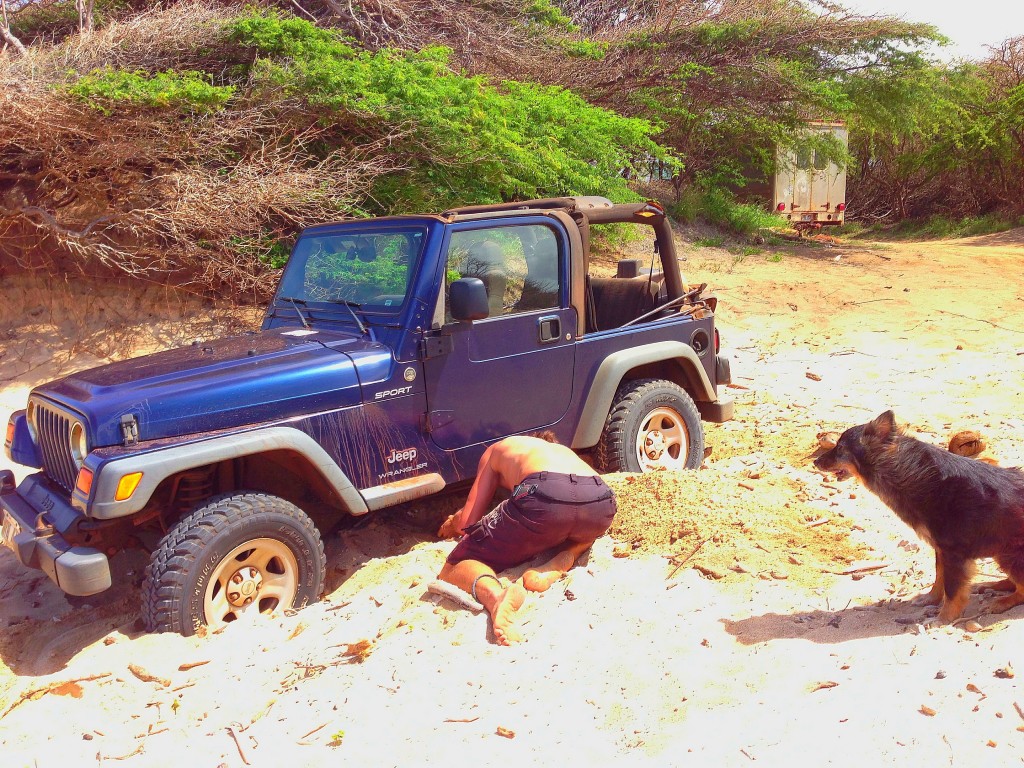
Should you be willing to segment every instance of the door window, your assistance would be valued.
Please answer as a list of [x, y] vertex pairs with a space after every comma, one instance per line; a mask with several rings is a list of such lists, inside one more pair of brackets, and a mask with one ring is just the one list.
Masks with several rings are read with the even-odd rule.
[[[476, 277], [482, 280], [487, 290], [491, 317], [559, 307], [561, 294], [560, 261], [558, 241], [553, 231], [544, 225], [521, 225], [492, 228], [456, 231], [451, 235], [446, 264], [446, 287], [454, 280], [466, 277]], [[452, 322], [452, 318], [446, 311], [446, 322]]]

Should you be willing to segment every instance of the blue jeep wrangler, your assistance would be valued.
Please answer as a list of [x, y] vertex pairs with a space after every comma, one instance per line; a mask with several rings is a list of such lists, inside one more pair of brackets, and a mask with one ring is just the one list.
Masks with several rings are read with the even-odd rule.
[[[701, 420], [724, 421], [732, 416], [732, 402], [719, 394], [731, 376], [714, 326], [716, 298], [683, 283], [665, 211], [655, 203], [616, 205], [602, 198], [560, 198], [454, 209], [437, 215], [400, 216], [320, 225], [301, 233], [258, 333], [202, 343], [87, 370], [37, 387], [8, 423], [5, 447], [11, 461], [41, 470], [17, 484], [11, 470], [0, 473], [3, 542], [26, 567], [42, 569], [67, 595], [90, 596], [111, 586], [109, 557], [130, 546], [152, 550], [143, 585], [142, 614], [150, 630], [189, 633], [236, 619], [244, 612], [294, 608], [318, 599], [325, 583], [325, 557], [320, 535], [345, 515], [358, 515], [439, 492], [472, 477], [486, 445], [509, 435], [550, 428], [564, 444], [589, 452], [602, 472], [697, 468], [705, 455]], [[650, 265], [623, 259], [614, 278], [589, 274], [590, 238], [595, 227], [609, 224], [651, 226], [655, 243]]]

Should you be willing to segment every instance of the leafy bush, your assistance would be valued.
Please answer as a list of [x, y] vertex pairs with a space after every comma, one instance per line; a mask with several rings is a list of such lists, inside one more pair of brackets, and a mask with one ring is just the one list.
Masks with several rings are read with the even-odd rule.
[[700, 190], [694, 187], [686, 187], [680, 191], [677, 201], [670, 207], [669, 212], [673, 217], [684, 223], [691, 223], [697, 220], [700, 215], [701, 209], [701, 201], [702, 195]]
[[280, 269], [286, 264], [290, 254], [290, 243], [283, 242], [266, 233], [261, 233], [256, 236], [234, 236], [228, 238], [228, 243], [240, 256], [248, 258], [253, 257], [264, 266], [271, 269]]
[[386, 209], [436, 208], [467, 201], [490, 202], [529, 197], [571, 194], [602, 195], [617, 199], [635, 199], [620, 172], [646, 155], [666, 159], [668, 153], [651, 139], [656, 127], [646, 120], [627, 118], [591, 105], [565, 88], [512, 81], [495, 84], [484, 77], [468, 77], [451, 71], [449, 49], [436, 47], [414, 52], [385, 49], [374, 52], [358, 50], [337, 31], [321, 29], [304, 20], [252, 10], [228, 27], [236, 43], [257, 49], [263, 57], [252, 68], [255, 83], [267, 89], [279, 89], [327, 112], [348, 130], [369, 139], [386, 134], [410, 168], [409, 175], [394, 175], [377, 186], [374, 196]]
[[588, 40], [578, 40], [576, 41], [562, 41], [560, 45], [563, 51], [570, 57], [588, 59], [594, 61], [600, 61], [604, 59], [609, 49], [609, 45], [607, 42]]
[[750, 235], [762, 229], [778, 226], [778, 219], [772, 214], [758, 206], [736, 202], [729, 192], [719, 189], [713, 189], [705, 192], [703, 196], [703, 211], [708, 220], [712, 223], [726, 228], [740, 235]]
[[619, 255], [644, 238], [644, 228], [620, 223], [611, 224], [592, 224], [590, 230], [590, 244], [591, 254], [596, 257], [607, 257], [613, 255]]
[[575, 29], [571, 19], [567, 16], [549, 0], [528, 0], [525, 9], [527, 16], [537, 22], [546, 26], [570, 30]]
[[125, 104], [137, 107], [160, 108], [170, 108], [185, 111], [209, 112], [221, 109], [234, 93], [234, 86], [213, 86], [205, 73], [192, 71], [180, 72], [168, 71], [150, 75], [142, 71], [131, 72], [107, 67], [79, 77], [74, 84], [67, 87], [67, 92], [91, 106], [108, 114], [116, 104]]

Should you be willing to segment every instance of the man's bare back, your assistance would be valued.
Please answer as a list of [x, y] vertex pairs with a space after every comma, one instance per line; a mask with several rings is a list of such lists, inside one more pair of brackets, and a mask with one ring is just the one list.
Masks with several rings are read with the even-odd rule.
[[581, 459], [568, 447], [533, 436], [512, 436], [492, 445], [485, 451], [480, 460], [476, 479], [463, 508], [446, 520], [439, 531], [439, 535], [444, 538], [454, 535], [476, 522], [488, 511], [491, 499], [498, 487], [511, 490], [530, 474], [543, 471], [584, 476], [593, 476], [598, 474], [593, 468]]
[[512, 489], [530, 474], [541, 471], [558, 472], [583, 476], [591, 476], [599, 474], [570, 449], [558, 443], [552, 443], [536, 437], [528, 436], [514, 436], [506, 439], [490, 448], [490, 466], [499, 478], [499, 485], [507, 489]]

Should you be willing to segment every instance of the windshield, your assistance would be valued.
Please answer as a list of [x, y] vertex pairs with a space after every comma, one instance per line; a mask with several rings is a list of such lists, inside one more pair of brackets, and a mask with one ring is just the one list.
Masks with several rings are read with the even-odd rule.
[[382, 231], [353, 231], [307, 235], [300, 238], [284, 271], [278, 293], [283, 301], [291, 300], [311, 304], [347, 304], [364, 312], [395, 314], [404, 306], [414, 271], [426, 234], [425, 227], [411, 227]]

